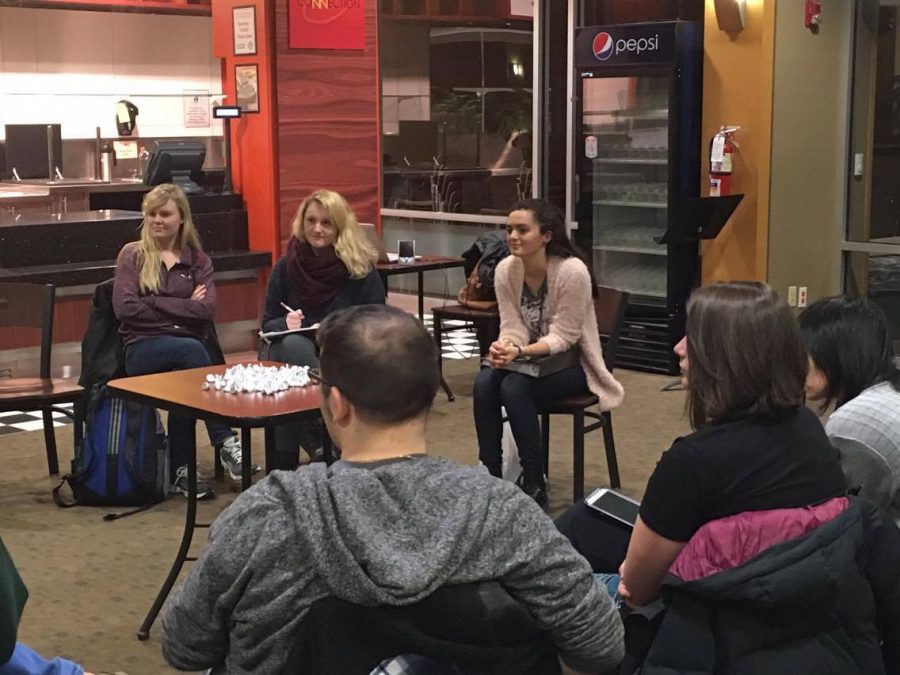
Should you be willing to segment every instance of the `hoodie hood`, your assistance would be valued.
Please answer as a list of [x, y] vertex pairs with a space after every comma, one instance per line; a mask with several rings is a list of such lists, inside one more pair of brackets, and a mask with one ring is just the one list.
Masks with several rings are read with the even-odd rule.
[[355, 604], [407, 604], [423, 599], [452, 578], [484, 547], [485, 529], [490, 527], [490, 509], [470, 499], [469, 495], [491, 493], [490, 499], [508, 500], [515, 487], [509, 482], [493, 480], [483, 471], [459, 472], [459, 465], [445, 459], [425, 456], [364, 465], [338, 461], [329, 468], [317, 463], [298, 471], [273, 473], [271, 489], [293, 517], [294, 533], [304, 555], [336, 596]]

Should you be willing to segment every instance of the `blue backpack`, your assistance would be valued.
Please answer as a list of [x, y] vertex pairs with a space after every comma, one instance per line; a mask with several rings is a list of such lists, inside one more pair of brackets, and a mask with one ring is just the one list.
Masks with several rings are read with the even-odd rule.
[[[165, 499], [168, 492], [168, 476], [166, 439], [157, 411], [152, 407], [104, 395], [105, 387], [97, 387], [90, 398], [91, 402], [86, 419], [86, 429], [81, 447], [76, 447], [71, 471], [53, 491], [53, 498], [59, 506], [68, 507], [76, 505], [105, 506], [139, 506], [138, 512]], [[74, 495], [75, 503], [63, 503], [58, 491], [67, 482]], [[108, 514], [105, 518], [109, 520], [138, 511], [123, 514]]]

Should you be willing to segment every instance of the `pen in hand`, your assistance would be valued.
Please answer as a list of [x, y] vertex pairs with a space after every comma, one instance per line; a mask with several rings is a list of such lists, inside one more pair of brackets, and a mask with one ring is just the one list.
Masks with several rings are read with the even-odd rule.
[[295, 310], [283, 302], [278, 302], [288, 313], [286, 317], [286, 323], [289, 330], [294, 330], [298, 329], [302, 326], [303, 316], [302, 311]]

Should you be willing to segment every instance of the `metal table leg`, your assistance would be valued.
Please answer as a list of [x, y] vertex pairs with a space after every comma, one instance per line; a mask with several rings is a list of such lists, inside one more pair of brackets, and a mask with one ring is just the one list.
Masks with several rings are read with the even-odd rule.
[[275, 450], [274, 443], [274, 427], [268, 425], [264, 427], [265, 468], [265, 474], [268, 475], [276, 465], [276, 461], [274, 455]]
[[424, 270], [417, 270], [418, 288], [418, 316], [421, 323], [424, 319]]
[[241, 476], [242, 486], [242, 492], [251, 486], [251, 467], [252, 463], [251, 458], [252, 454], [251, 439], [251, 428], [241, 428], [242, 458]]
[[137, 633], [137, 639], [142, 640], [148, 640], [149, 632], [176, 580], [183, 566], [184, 562], [188, 560], [188, 553], [196, 523], [197, 487], [196, 444], [194, 434], [191, 434], [188, 456], [188, 477], [189, 487], [184, 531], [177, 555], [166, 579]]

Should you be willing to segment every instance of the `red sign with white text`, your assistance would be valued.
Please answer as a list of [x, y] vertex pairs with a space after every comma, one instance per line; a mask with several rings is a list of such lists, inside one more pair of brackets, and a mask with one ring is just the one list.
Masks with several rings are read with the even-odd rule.
[[289, 48], [361, 50], [365, 45], [364, 22], [364, 0], [289, 0]]

